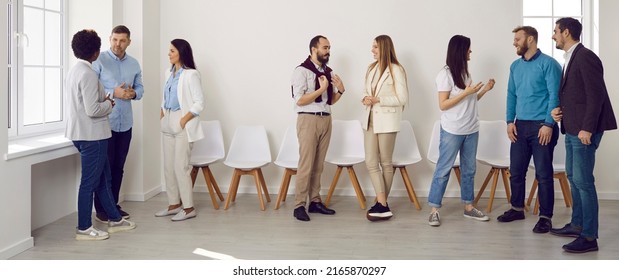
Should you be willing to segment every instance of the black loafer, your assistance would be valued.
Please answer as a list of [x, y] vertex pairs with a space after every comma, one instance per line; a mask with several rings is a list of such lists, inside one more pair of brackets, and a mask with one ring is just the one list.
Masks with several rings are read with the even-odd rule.
[[309, 206], [308, 212], [311, 213], [318, 213], [328, 215], [334, 215], [336, 212], [333, 210], [328, 208], [321, 202], [311, 202]]
[[554, 228], [550, 229], [550, 233], [557, 236], [568, 237], [579, 237], [581, 233], [582, 229], [581, 228], [577, 228], [571, 225], [571, 223], [567, 223], [564, 227], [556, 229]]
[[594, 251], [599, 251], [598, 247], [597, 240], [593, 239], [595, 240], [590, 241], [583, 237], [578, 237], [577, 239], [567, 244], [562, 247], [566, 252], [573, 253], [582, 253]]
[[552, 224], [550, 219], [544, 218], [540, 218], [534, 227], [532, 231], [535, 233], [546, 233], [550, 231], [552, 227]]
[[513, 209], [509, 209], [509, 210], [505, 212], [496, 219], [500, 222], [511, 222], [515, 220], [521, 220], [525, 219], [525, 216], [524, 211], [518, 211]]
[[294, 209], [293, 215], [297, 220], [304, 221], [310, 221], [310, 218], [306, 212], [305, 207], [303, 206], [301, 206]]

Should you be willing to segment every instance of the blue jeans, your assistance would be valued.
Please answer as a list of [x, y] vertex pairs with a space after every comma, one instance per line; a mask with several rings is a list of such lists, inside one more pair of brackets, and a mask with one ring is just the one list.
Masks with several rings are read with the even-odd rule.
[[[130, 144], [132, 137], [132, 128], [124, 132], [118, 132], [112, 131], [112, 136], [108, 141], [108, 150], [107, 154], [111, 172], [111, 189], [115, 204], [118, 209], [122, 208], [118, 205], [120, 192], [124, 171], [124, 167], [129, 150]], [[97, 213], [105, 212], [97, 194], [95, 193], [94, 205]]]
[[566, 152], [566, 173], [571, 186], [573, 204], [571, 225], [577, 227], [582, 227], [581, 237], [598, 239], [598, 199], [594, 181], [595, 181], [593, 173], [595, 161], [595, 153], [600, 144], [604, 132], [594, 133], [591, 137], [591, 145], [583, 145], [576, 135], [566, 134], [565, 140]]
[[474, 199], [474, 178], [476, 170], [476, 157], [479, 132], [466, 135], [455, 135], [444, 131], [441, 126], [439, 149], [439, 155], [432, 181], [428, 201], [430, 207], [441, 208], [442, 204], [442, 200], [448, 183], [452, 168], [459, 151], [460, 153], [461, 185], [461, 201], [465, 204], [472, 204]]
[[535, 167], [535, 177], [538, 181], [538, 194], [540, 205], [540, 217], [545, 217], [551, 219], [553, 215], [554, 199], [554, 170], [552, 165], [554, 148], [557, 143], [559, 130], [558, 125], [554, 124], [551, 140], [547, 145], [540, 145], [538, 135], [543, 121], [528, 121], [518, 120], [515, 122], [517, 133], [517, 141], [511, 144], [510, 153], [510, 183], [512, 195], [510, 202], [513, 208], [523, 209], [526, 195], [526, 176], [532, 156]]
[[73, 141], [74, 145], [80, 153], [81, 161], [81, 177], [78, 195], [78, 229], [83, 230], [87, 229], [92, 226], [92, 219], [93, 195], [95, 192], [101, 201], [102, 205], [110, 220], [115, 221], [121, 221], [121, 216], [116, 207], [110, 188], [111, 183], [110, 170], [107, 155], [108, 139], [93, 141]]

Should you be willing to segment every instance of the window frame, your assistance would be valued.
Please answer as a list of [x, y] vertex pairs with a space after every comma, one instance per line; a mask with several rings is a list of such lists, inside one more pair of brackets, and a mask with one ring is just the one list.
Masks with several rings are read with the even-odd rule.
[[[25, 5], [23, 0], [8, 0], [9, 26], [8, 25], [9, 49], [9, 86], [10, 90], [8, 95], [9, 103], [9, 110], [8, 132], [9, 140], [13, 140], [54, 133], [62, 132], [66, 126], [65, 102], [66, 98], [64, 81], [67, 70], [68, 58], [66, 54], [67, 47], [66, 33], [67, 35], [67, 6], [66, 0], [60, 0], [60, 12], [38, 7], [33, 7]], [[24, 65], [24, 53], [23, 49], [24, 45], [28, 43], [28, 35], [24, 33], [24, 7], [39, 9], [45, 12], [51, 12], [58, 13], [61, 19], [60, 34], [60, 65], [56, 66], [48, 66], [44, 60], [42, 65], [36, 65], [28, 66]], [[44, 114], [43, 122], [38, 124], [24, 125], [24, 115], [27, 111], [24, 106], [28, 106], [24, 101], [24, 68], [31, 67], [44, 70], [49, 68], [60, 69], [60, 81], [56, 81], [60, 84], [60, 121], [46, 121]], [[43, 20], [46, 14], [44, 12]], [[45, 32], [41, 35], [45, 36]]]

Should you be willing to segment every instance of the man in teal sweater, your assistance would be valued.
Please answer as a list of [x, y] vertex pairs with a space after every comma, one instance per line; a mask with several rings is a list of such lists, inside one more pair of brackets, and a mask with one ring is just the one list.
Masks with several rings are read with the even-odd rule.
[[529, 163], [532, 155], [535, 168], [535, 176], [539, 184], [538, 196], [540, 203], [540, 219], [532, 230], [536, 233], [546, 233], [551, 229], [554, 203], [553, 160], [553, 152], [557, 142], [559, 130], [558, 126], [551, 116], [551, 110], [558, 106], [558, 93], [561, 77], [561, 67], [556, 60], [540, 51], [537, 47], [538, 32], [535, 28], [528, 26], [521, 26], [514, 29], [514, 45], [520, 58], [513, 62], [511, 66], [508, 86], [506, 115], [507, 127], [507, 135], [511, 142], [510, 155], [510, 162], [511, 208], [497, 218], [499, 222], [508, 222], [524, 219], [524, 203], [526, 192], [526, 175]]

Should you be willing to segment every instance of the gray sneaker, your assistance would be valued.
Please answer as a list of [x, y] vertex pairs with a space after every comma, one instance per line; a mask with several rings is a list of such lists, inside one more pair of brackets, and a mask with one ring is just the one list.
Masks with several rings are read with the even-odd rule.
[[108, 233], [112, 233], [131, 230], [135, 228], [136, 228], [136, 224], [123, 218], [121, 220], [117, 222], [111, 221], [108, 222]]
[[98, 229], [93, 226], [85, 230], [82, 230], [76, 229], [76, 240], [83, 241], [105, 240], [109, 238], [109, 234], [106, 232]]
[[438, 211], [431, 213], [429, 217], [429, 224], [430, 226], [434, 226], [436, 227], [441, 225], [440, 219], [440, 215]]
[[464, 214], [463, 215], [464, 217], [474, 219], [480, 221], [489, 221], [489, 217], [487, 216], [482, 212], [475, 208], [471, 208], [473, 209], [470, 211], [468, 211], [464, 210]]

